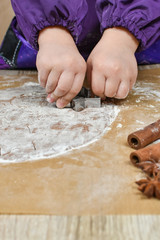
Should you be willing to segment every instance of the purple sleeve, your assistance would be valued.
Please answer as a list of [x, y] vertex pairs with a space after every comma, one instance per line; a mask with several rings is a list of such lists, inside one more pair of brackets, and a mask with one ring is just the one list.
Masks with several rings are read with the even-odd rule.
[[67, 28], [71, 33], [76, 43], [78, 40], [78, 38], [82, 30], [82, 22], [86, 14], [88, 9], [87, 5], [86, 0], [66, 0], [62, 1], [58, 0], [11, 0], [13, 9], [14, 9], [18, 23], [25, 37], [35, 49], [38, 49], [38, 45], [37, 40], [39, 31], [45, 28], [45, 27], [59, 25]]
[[102, 33], [105, 28], [117, 27], [120, 26], [127, 29], [140, 41], [140, 45], [139, 49], [141, 50], [146, 48], [153, 44], [160, 36], [160, 0], [96, 0], [96, 9], [101, 26]]

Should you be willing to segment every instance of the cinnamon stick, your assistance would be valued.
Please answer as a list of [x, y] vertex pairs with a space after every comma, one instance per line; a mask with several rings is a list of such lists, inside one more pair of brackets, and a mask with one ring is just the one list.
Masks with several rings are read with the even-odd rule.
[[160, 143], [156, 143], [158, 144], [153, 144], [144, 148], [140, 149], [135, 151], [130, 154], [130, 158], [131, 162], [135, 165], [140, 162], [147, 161], [151, 161], [155, 160], [153, 161], [158, 162], [160, 161]]
[[160, 138], [160, 118], [159, 120], [149, 125], [144, 128], [132, 133], [128, 136], [128, 142], [131, 147], [135, 149], [139, 149], [144, 147]]

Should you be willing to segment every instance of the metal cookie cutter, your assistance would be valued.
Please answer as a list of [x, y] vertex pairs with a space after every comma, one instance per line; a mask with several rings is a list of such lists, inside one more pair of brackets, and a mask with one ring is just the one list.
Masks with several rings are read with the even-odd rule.
[[89, 89], [82, 87], [81, 91], [78, 94], [71, 102], [70, 104], [72, 109], [76, 111], [81, 111], [85, 109], [86, 108], [100, 108], [101, 106], [101, 98], [97, 97], [91, 97], [91, 93], [90, 89]]

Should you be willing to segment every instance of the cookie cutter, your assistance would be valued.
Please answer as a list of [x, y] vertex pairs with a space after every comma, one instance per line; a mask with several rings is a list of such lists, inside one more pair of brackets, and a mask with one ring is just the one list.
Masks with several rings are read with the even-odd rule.
[[91, 90], [84, 87], [83, 86], [81, 90], [78, 94], [71, 102], [70, 105], [72, 109], [78, 112], [84, 110], [86, 108], [100, 108], [101, 106], [101, 98], [96, 96], [95, 97], [91, 97], [92, 95], [91, 91], [89, 91]]

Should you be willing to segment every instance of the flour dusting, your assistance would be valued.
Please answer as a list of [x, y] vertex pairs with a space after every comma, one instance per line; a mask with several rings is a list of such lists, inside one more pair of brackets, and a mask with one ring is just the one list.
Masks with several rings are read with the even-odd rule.
[[160, 100], [160, 94], [159, 89], [155, 90], [154, 88], [153, 90], [154, 83], [147, 83], [143, 82], [143, 86], [141, 86], [141, 82], [136, 82], [136, 87], [132, 88], [136, 90], [133, 93], [133, 95], [139, 95], [139, 97], [136, 101], [137, 103], [141, 101], [142, 100], [149, 100], [153, 99], [157, 102], [159, 102]]
[[119, 107], [113, 104], [105, 105], [101, 108], [86, 109], [81, 112], [76, 112], [69, 108], [61, 109], [57, 109], [54, 104], [49, 104], [46, 100], [46, 95], [44, 90], [36, 83], [29, 82], [20, 87], [3, 90], [0, 90], [0, 162], [19, 162], [35, 160], [54, 157], [80, 147], [86, 146], [98, 140], [105, 132], [109, 130], [112, 123], [116, 118], [120, 110]]

